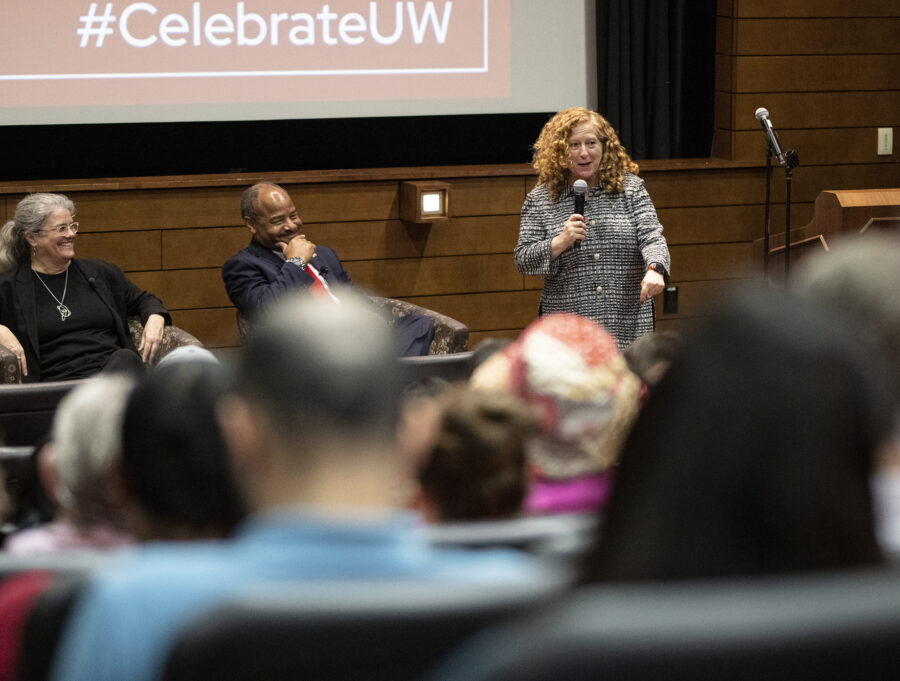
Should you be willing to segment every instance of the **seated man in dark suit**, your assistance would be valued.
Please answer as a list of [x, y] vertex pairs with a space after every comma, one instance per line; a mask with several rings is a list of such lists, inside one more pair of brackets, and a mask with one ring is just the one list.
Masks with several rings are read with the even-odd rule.
[[[310, 293], [337, 302], [341, 286], [352, 286], [352, 281], [334, 250], [313, 244], [301, 232], [302, 221], [292, 200], [284, 189], [274, 183], [259, 183], [243, 191], [241, 202], [243, 221], [253, 235], [250, 244], [227, 261], [222, 268], [222, 274], [228, 295], [240, 313], [248, 318], [287, 292], [299, 289], [308, 289]], [[426, 316], [413, 313], [395, 321], [395, 330], [400, 342], [400, 355], [426, 355], [434, 335], [433, 322]]]

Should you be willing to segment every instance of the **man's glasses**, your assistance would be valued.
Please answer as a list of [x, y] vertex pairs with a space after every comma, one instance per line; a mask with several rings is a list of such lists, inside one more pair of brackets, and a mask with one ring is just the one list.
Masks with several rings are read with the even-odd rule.
[[48, 230], [54, 230], [61, 234], [65, 232], [70, 229], [73, 233], [77, 233], [79, 228], [79, 222], [72, 222], [70, 223], [66, 223], [60, 224], [54, 227], [48, 228]]

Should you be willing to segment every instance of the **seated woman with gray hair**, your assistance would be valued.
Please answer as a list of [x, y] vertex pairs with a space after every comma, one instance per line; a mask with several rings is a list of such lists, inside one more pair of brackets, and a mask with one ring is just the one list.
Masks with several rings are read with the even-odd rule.
[[[116, 265], [98, 260], [75, 259], [74, 244], [79, 225], [73, 219], [75, 208], [74, 203], [62, 194], [36, 193], [27, 196], [18, 203], [13, 220], [8, 221], [0, 231], [0, 342], [15, 354], [25, 383], [90, 377], [102, 370], [140, 370], [144, 363], [152, 362], [160, 350], [164, 326], [172, 322], [160, 299], [134, 285]], [[144, 328], [140, 343], [136, 349], [128, 332], [128, 316], [139, 316]]]
[[38, 454], [38, 466], [42, 484], [58, 506], [57, 516], [52, 522], [24, 530], [9, 537], [4, 547], [11, 554], [26, 555], [115, 548], [133, 542], [125, 527], [120, 495], [116, 493], [121, 451], [121, 427], [126, 401], [135, 384], [130, 376], [111, 374], [97, 377], [81, 383], [61, 401], [54, 418], [51, 441]]

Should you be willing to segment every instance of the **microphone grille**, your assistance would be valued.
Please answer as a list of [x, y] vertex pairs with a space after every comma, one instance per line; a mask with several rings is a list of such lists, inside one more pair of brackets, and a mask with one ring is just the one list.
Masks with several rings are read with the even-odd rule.
[[761, 107], [756, 110], [755, 114], [756, 120], [760, 120], [764, 117], [768, 117], [769, 113], [767, 109], [763, 107]]
[[587, 194], [588, 186], [585, 180], [579, 179], [573, 183], [573, 189], [576, 194], [582, 195]]

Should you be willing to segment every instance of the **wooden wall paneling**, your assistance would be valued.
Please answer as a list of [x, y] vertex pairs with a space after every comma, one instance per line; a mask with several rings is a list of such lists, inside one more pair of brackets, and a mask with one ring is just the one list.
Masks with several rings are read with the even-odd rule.
[[372, 294], [390, 297], [399, 297], [477, 292], [518, 290], [522, 288], [522, 276], [515, 268], [512, 258], [507, 254], [483, 255], [372, 261], [359, 261], [347, 264], [347, 269], [356, 285]]
[[76, 205], [79, 221], [94, 231], [117, 231], [159, 229], [173, 229], [203, 226], [233, 226], [241, 224], [239, 204], [240, 192], [231, 187], [223, 188], [204, 188], [81, 192], [68, 194]]
[[441, 296], [425, 296], [405, 298], [411, 302], [432, 309], [438, 310], [466, 324], [471, 332], [503, 329], [522, 328], [536, 318], [540, 299], [540, 291], [529, 290]]
[[162, 264], [161, 249], [161, 233], [157, 230], [117, 232], [91, 232], [79, 231], [75, 244], [77, 258], [94, 258], [114, 263], [127, 272], [131, 271], [160, 269]]
[[752, 242], [739, 242], [727, 244], [709, 244], [677, 245], [670, 248], [672, 263], [672, 279], [676, 282], [717, 279], [729, 279], [753, 277], [757, 267]]
[[161, 232], [161, 269], [183, 269], [221, 267], [226, 260], [250, 243], [250, 231], [244, 226], [215, 228], [211, 227], [191, 229], [165, 230]]
[[735, 35], [732, 42], [738, 55], [784, 55], [841, 54], [854, 55], [900, 53], [900, 18], [878, 17], [852, 17], [842, 16], [828, 18], [810, 17], [802, 18], [740, 19], [730, 24]]
[[900, 71], [900, 54], [881, 54], [877, 55], [801, 55], [779, 56], [747, 56], [735, 58], [736, 92], [781, 92], [853, 90], [866, 91], [891, 90], [897, 88], [897, 75]]
[[741, 205], [762, 203], [765, 195], [764, 178], [764, 168], [731, 169], [727, 172], [691, 171], [670, 171], [641, 173], [645, 180], [645, 185], [657, 209], [669, 207], [683, 207], [717, 205]]
[[[856, 128], [843, 128], [805, 129], [782, 130], [778, 135], [785, 149], [794, 149], [801, 160], [801, 170], [805, 166], [834, 163], [836, 154], [834, 150], [839, 150], [843, 163], [852, 164], [879, 163], [884, 164], [900, 162], [900, 148], [895, 144], [893, 155], [887, 156], [877, 156], [877, 127]], [[738, 131], [734, 133], [735, 157], [746, 160], [765, 157], [766, 140], [763, 131], [759, 127], [752, 131]], [[900, 124], [900, 113], [898, 113], [898, 124]]]
[[543, 286], [543, 277], [539, 276], [523, 275], [523, 289], [532, 290], [542, 290]]
[[21, 199], [24, 198], [25, 194], [16, 193], [4, 194], [6, 217], [3, 224], [8, 220], [14, 219], [15, 211], [16, 207]]
[[662, 208], [657, 211], [659, 219], [664, 228], [664, 234], [670, 246], [679, 244], [731, 242], [752, 240], [764, 227], [764, 211], [762, 205], [751, 205], [733, 206], [709, 206], [678, 208]]
[[895, 0], [823, 0], [784, 2], [784, 0], [721, 0], [718, 4], [718, 14], [728, 13], [740, 18], [767, 17], [900, 17], [900, 7]]
[[312, 223], [336, 221], [358, 221], [398, 219], [399, 203], [399, 183], [389, 181], [322, 184], [287, 184], [283, 187], [291, 195], [302, 221]]
[[307, 225], [304, 232], [315, 242], [335, 248], [342, 260], [347, 261], [386, 258], [414, 258], [511, 252], [517, 240], [519, 219], [517, 215], [491, 215], [464, 217], [453, 217], [446, 221], [427, 225], [410, 225], [397, 220], [372, 223], [336, 223]]
[[731, 16], [723, 16], [720, 12], [716, 18], [715, 52], [719, 54], [733, 54], [735, 50], [735, 22]]
[[[518, 173], [510, 176], [449, 177], [454, 193], [454, 217], [448, 222], [421, 230], [393, 219], [398, 181], [315, 183], [285, 182], [298, 204], [308, 234], [314, 241], [336, 247], [356, 282], [373, 293], [408, 298], [460, 319], [472, 327], [472, 346], [485, 336], [515, 337], [535, 317], [543, 278], [522, 275], [515, 269], [512, 253], [518, 231], [519, 209], [535, 177]], [[94, 201], [75, 196], [97, 230], [82, 232], [79, 256], [98, 255], [125, 267], [136, 284], [159, 295], [171, 310], [177, 323], [211, 347], [228, 350], [238, 344], [233, 311], [221, 281], [220, 264], [248, 242], [249, 235], [237, 216], [238, 187], [230, 186], [191, 187], [188, 199], [176, 195], [177, 189], [98, 190]], [[680, 163], [645, 162], [642, 172], [672, 244], [674, 279], [684, 290], [678, 317], [703, 312], [701, 286], [716, 288], [751, 260], [752, 240], [762, 222], [763, 170], [760, 166], [718, 168]], [[361, 205], [343, 212], [335, 197], [362, 197]], [[155, 239], [154, 263], [151, 268], [149, 245], [132, 252], [139, 239]]]
[[231, 306], [222, 281], [220, 268], [202, 269], [174, 270], [129, 273], [129, 277], [136, 285], [157, 295], [170, 310], [223, 307]]
[[[769, 91], [734, 95], [734, 105], [737, 113], [733, 122], [735, 130], [755, 130], [763, 134], [754, 113], [759, 106], [766, 107], [781, 136], [789, 129], [843, 127], [884, 127], [890, 125], [900, 125], [900, 82], [895, 90], [885, 90], [874, 93], [864, 93], [850, 90], [830, 92], [796, 92], [782, 93]], [[840, 157], [842, 150], [834, 149], [835, 156]]]
[[521, 177], [508, 177], [506, 178], [487, 178], [457, 179], [449, 182], [451, 186], [450, 205], [451, 217], [482, 215], [518, 215], [524, 202], [526, 191], [526, 179]]
[[714, 76], [714, 90], [718, 91], [731, 93], [735, 90], [737, 79], [737, 66], [736, 57], [731, 53], [718, 53], [715, 55]]
[[[304, 223], [302, 230], [312, 242], [334, 248], [344, 262], [360, 260], [428, 257], [469, 254], [510, 252], [516, 241], [518, 230], [518, 216], [481, 216], [456, 218], [432, 225], [407, 225], [398, 220], [385, 220], [368, 222]], [[229, 228], [201, 228], [189, 230], [166, 230], [162, 235], [164, 269], [176, 269], [220, 266], [229, 258], [248, 244], [251, 236], [247, 227]]]
[[[792, 185], [792, 202], [813, 202], [822, 190], [848, 189], [864, 189], [886, 187], [900, 187], [900, 164], [876, 164], [802, 166], [794, 170]], [[783, 169], [779, 180], [773, 177], [772, 190], [773, 201], [784, 202], [786, 191]]]
[[736, 96], [729, 89], [728, 91], [716, 90], [714, 97], [715, 104], [714, 121], [715, 128], [729, 131], [735, 129], [734, 110]]
[[202, 341], [206, 347], [214, 348], [239, 346], [240, 342], [235, 319], [235, 308], [227, 307], [171, 311], [173, 324], [187, 331]]

